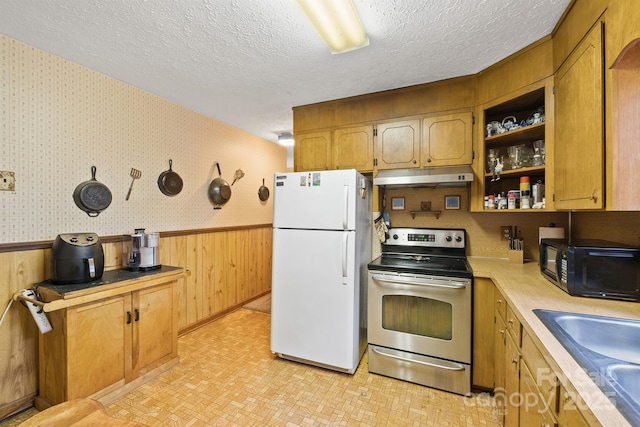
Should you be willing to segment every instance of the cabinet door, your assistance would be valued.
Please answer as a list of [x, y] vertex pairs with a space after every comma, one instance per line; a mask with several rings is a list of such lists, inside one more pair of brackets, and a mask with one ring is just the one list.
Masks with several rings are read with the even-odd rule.
[[114, 385], [122, 386], [125, 382], [126, 374], [131, 368], [131, 325], [127, 323], [127, 314], [131, 309], [131, 300], [129, 293], [76, 307], [67, 310], [67, 367], [68, 371], [67, 380], [67, 397], [63, 400], [69, 400], [86, 397]]
[[504, 427], [515, 427], [519, 426], [519, 408], [522, 396], [519, 392], [520, 355], [518, 347], [509, 333], [506, 333], [506, 343], [505, 362], [506, 366], [505, 375], [505, 410], [506, 408]]
[[465, 112], [440, 116], [423, 118], [422, 127], [421, 166], [442, 166], [472, 164], [472, 112]]
[[495, 379], [494, 377], [495, 386], [494, 393], [498, 409], [502, 419], [502, 424], [504, 424], [504, 418], [507, 402], [509, 397], [506, 392], [505, 375], [506, 377], [506, 327], [503, 319], [496, 309], [494, 312], [495, 318], [493, 342], [495, 351], [494, 368]]
[[494, 369], [495, 354], [494, 341], [494, 311], [493, 307], [494, 295], [494, 284], [490, 279], [484, 278], [475, 278], [474, 283], [473, 335], [473, 378], [472, 385], [486, 389], [493, 389], [495, 376]]
[[420, 119], [401, 121], [380, 124], [376, 126], [375, 153], [375, 165], [378, 170], [389, 169], [412, 168], [419, 166], [420, 134]]
[[147, 372], [177, 355], [177, 314], [175, 285], [169, 283], [138, 291], [133, 293], [133, 341], [132, 366], [133, 370], [132, 377], [134, 378]]
[[[564, 386], [560, 386], [560, 397], [558, 403], [558, 422], [561, 427], [586, 427], [590, 425], [585, 419], [580, 411], [579, 407], [585, 407], [586, 403], [576, 395], [578, 393], [571, 393], [566, 390]], [[580, 401], [580, 406], [575, 402]]]
[[373, 168], [373, 126], [369, 125], [343, 129], [334, 130], [332, 143], [333, 151], [333, 165], [334, 169], [355, 169], [361, 172], [370, 172]]
[[550, 412], [554, 409], [549, 407], [542, 396], [538, 392], [535, 381], [527, 366], [523, 363], [521, 366], [520, 391], [521, 399], [519, 410], [519, 422], [521, 426], [537, 426], [552, 427], [556, 425], [555, 421]]
[[326, 170], [331, 168], [331, 130], [312, 132], [295, 135], [295, 145], [294, 149], [295, 157], [295, 171], [303, 171]]
[[555, 151], [554, 155], [555, 169], [555, 209], [601, 209], [603, 205], [604, 132], [603, 127], [603, 74], [602, 29], [599, 22], [559, 69], [556, 76], [555, 93]]

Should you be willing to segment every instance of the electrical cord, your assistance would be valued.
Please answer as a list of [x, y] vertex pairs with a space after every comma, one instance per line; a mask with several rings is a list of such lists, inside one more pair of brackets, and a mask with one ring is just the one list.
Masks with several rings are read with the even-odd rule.
[[12, 297], [9, 301], [9, 302], [1, 317], [0, 318], [0, 325], [2, 324], [5, 318], [5, 317], [9, 310], [13, 302], [13, 301]]

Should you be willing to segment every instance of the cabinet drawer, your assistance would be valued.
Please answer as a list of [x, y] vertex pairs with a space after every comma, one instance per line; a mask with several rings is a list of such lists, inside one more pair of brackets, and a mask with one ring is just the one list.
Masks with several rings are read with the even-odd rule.
[[555, 411], [557, 404], [558, 390], [559, 384], [557, 376], [543, 357], [541, 353], [535, 345], [526, 330], [522, 336], [522, 354], [524, 359], [543, 398], [545, 404], [551, 411]]
[[516, 346], [520, 347], [522, 343], [521, 333], [522, 329], [521, 324], [515, 313], [512, 312], [511, 307], [507, 305], [506, 312], [507, 312], [506, 317], [506, 326], [512, 337]]

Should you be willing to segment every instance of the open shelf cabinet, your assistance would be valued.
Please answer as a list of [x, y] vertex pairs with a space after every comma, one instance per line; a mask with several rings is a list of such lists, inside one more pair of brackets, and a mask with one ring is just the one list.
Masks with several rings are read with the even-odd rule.
[[[553, 167], [553, 119], [552, 76], [479, 107], [479, 125], [477, 131], [478, 150], [474, 165], [477, 178], [472, 191], [473, 197], [471, 205], [472, 211], [484, 211], [484, 196], [507, 194], [511, 190], [519, 190], [521, 176], [529, 177], [531, 187], [537, 183], [545, 184], [545, 194], [552, 195]], [[523, 146], [526, 153], [524, 157], [510, 155], [510, 147]], [[528, 212], [553, 210], [553, 202], [550, 197], [546, 197], [544, 209], [529, 209]], [[494, 173], [493, 166], [497, 165], [494, 159], [498, 159], [502, 168], [499, 173]], [[543, 116], [534, 116], [534, 112], [542, 112]], [[509, 123], [517, 125], [508, 130]]]

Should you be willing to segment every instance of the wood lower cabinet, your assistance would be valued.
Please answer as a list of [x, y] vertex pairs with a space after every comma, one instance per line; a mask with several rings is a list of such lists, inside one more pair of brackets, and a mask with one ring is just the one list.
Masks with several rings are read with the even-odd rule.
[[535, 379], [526, 364], [522, 363], [520, 370], [520, 391], [519, 422], [521, 426], [532, 426], [553, 427], [558, 425], [550, 412], [549, 402], [544, 401], [538, 391]]
[[489, 390], [493, 390], [495, 385], [495, 376], [494, 363], [496, 350], [493, 344], [494, 330], [494, 317], [493, 310], [486, 310], [485, 307], [493, 306], [494, 296], [494, 284], [490, 279], [484, 278], [475, 278], [473, 285], [474, 289], [473, 330], [473, 359], [472, 384], [475, 388], [479, 388]]
[[58, 299], [55, 291], [42, 287], [41, 292], [44, 300], [49, 302], [45, 309], [53, 328], [51, 332], [40, 335], [39, 395], [35, 403], [38, 410], [66, 401], [79, 398], [90, 397], [95, 399], [115, 397], [129, 390], [127, 386], [137, 385], [178, 363], [177, 344], [177, 297], [176, 286], [178, 278], [182, 276], [182, 269], [176, 269], [174, 273], [159, 278], [150, 275], [147, 280], [126, 280], [119, 284], [104, 285], [109, 289]]
[[[585, 419], [580, 410], [580, 407], [585, 407], [586, 403], [577, 397], [577, 393], [568, 391], [563, 385], [560, 385], [559, 390], [557, 413], [558, 425], [561, 427], [588, 427], [590, 424]], [[578, 400], [581, 403], [577, 403]]]
[[[570, 385], [562, 384], [560, 380], [559, 369], [551, 357], [543, 355], [529, 331], [525, 329], [513, 308], [507, 302], [501, 292], [489, 278], [474, 278], [474, 366], [473, 383], [476, 388], [484, 388], [492, 381], [486, 377], [490, 371], [493, 375], [494, 393], [496, 406], [501, 416], [501, 424], [506, 427], [551, 426], [570, 427], [585, 427], [590, 425], [580, 409], [587, 406]], [[478, 358], [482, 355], [488, 357], [492, 354], [493, 367], [489, 367]], [[493, 324], [493, 334], [490, 338], [485, 330], [487, 321]], [[493, 315], [493, 322], [487, 319]]]
[[[516, 427], [520, 425], [519, 416], [519, 408], [521, 404], [520, 383], [520, 368], [521, 364], [520, 349], [509, 331], [508, 325], [505, 341], [505, 375], [504, 402], [503, 406], [505, 410], [504, 423], [504, 427]], [[527, 424], [521, 424], [524, 426]]]

